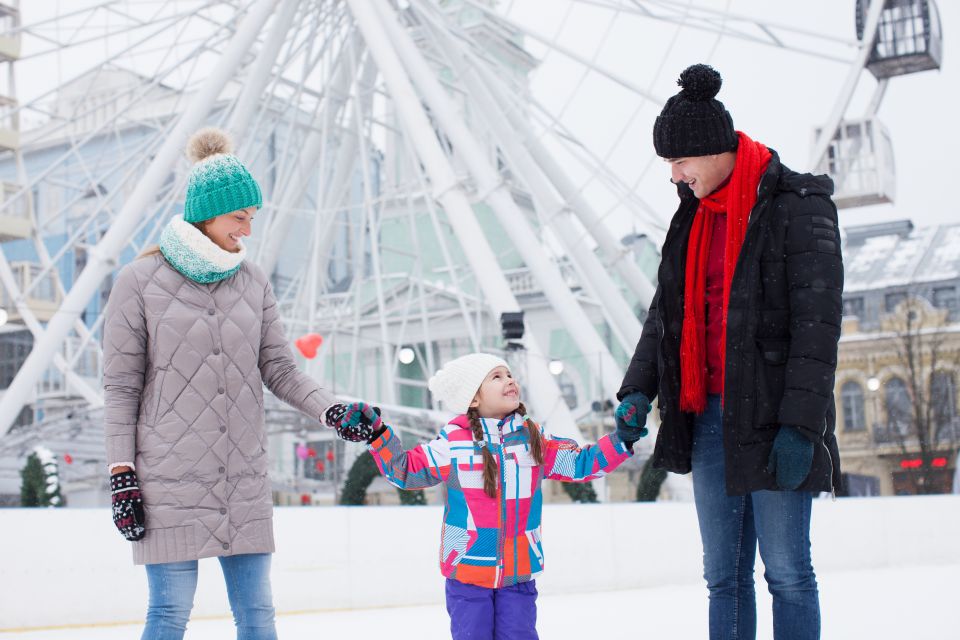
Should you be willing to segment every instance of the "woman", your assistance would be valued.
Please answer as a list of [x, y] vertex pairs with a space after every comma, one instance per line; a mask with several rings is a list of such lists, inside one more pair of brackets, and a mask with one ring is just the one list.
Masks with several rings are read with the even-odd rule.
[[187, 151], [195, 163], [189, 179], [183, 216], [176, 216], [162, 232], [160, 244], [121, 270], [109, 298], [104, 329], [105, 428], [115, 523], [125, 538], [133, 542], [134, 563], [146, 565], [150, 594], [144, 640], [182, 638], [193, 602], [199, 558], [219, 557], [240, 639], [276, 639], [269, 573], [271, 554], [274, 550], [271, 484], [269, 480], [263, 405], [263, 384], [280, 399], [307, 415], [339, 428], [346, 408], [297, 368], [283, 329], [267, 274], [246, 260], [242, 238], [250, 235], [252, 218], [263, 202], [258, 184], [231, 151], [230, 140], [218, 129], [205, 129], [192, 136]]

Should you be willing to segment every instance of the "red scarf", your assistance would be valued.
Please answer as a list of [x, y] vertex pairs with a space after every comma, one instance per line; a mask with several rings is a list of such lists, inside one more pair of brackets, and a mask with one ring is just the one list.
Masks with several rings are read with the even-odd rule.
[[[729, 292], [738, 257], [746, 234], [750, 213], [756, 202], [758, 185], [772, 155], [766, 147], [738, 131], [739, 139], [734, 170], [725, 185], [701, 200], [689, 235], [685, 272], [684, 307], [681, 341], [681, 392], [680, 405], [682, 411], [701, 413], [706, 409], [706, 279], [708, 255], [716, 212], [727, 212], [723, 289], [722, 336], [726, 336]], [[720, 345], [721, 370], [725, 371], [725, 338]]]

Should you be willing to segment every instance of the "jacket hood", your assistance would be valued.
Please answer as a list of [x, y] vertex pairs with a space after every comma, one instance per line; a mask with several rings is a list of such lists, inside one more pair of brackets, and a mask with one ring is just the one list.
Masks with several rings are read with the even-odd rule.
[[802, 197], [813, 195], [832, 196], [834, 192], [834, 182], [827, 174], [815, 175], [808, 173], [799, 173], [784, 167], [778, 185], [779, 191], [787, 191], [796, 193]]

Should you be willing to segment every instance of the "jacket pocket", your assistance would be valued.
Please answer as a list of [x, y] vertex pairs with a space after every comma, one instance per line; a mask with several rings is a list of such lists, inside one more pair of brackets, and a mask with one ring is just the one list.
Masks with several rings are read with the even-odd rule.
[[163, 382], [167, 372], [167, 368], [156, 368], [155, 375], [150, 388], [151, 395], [149, 399], [150, 401], [149, 410], [145, 415], [150, 426], [156, 426], [159, 416], [160, 408], [162, 397]]
[[789, 354], [789, 339], [774, 339], [758, 338], [756, 342], [757, 348], [756, 395], [756, 415], [755, 426], [761, 429], [770, 429], [779, 426], [778, 417], [779, 408], [784, 392], [786, 366]]
[[[544, 566], [544, 557], [540, 526], [533, 530], [527, 530], [525, 533], [531, 555], [531, 572], [542, 571]], [[534, 568], [534, 563], [539, 564], [538, 568]]]

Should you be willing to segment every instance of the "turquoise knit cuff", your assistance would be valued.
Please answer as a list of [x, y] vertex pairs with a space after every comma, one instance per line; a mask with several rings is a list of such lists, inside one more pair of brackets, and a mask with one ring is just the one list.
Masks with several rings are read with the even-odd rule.
[[205, 190], [198, 193], [191, 193], [185, 202], [184, 213], [184, 220], [191, 223], [211, 219], [223, 214], [253, 206], [262, 207], [262, 195], [258, 184], [253, 178], [247, 178], [214, 190]]

